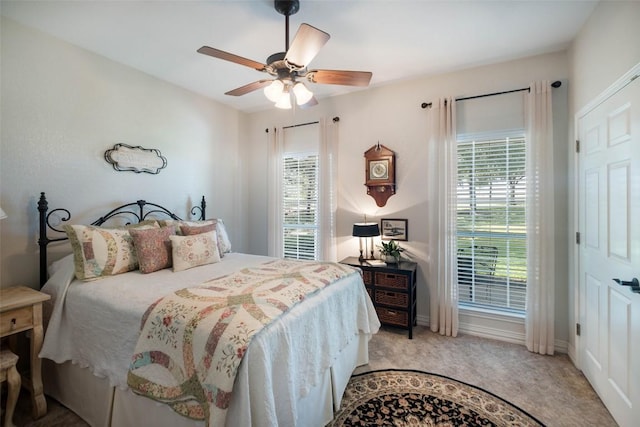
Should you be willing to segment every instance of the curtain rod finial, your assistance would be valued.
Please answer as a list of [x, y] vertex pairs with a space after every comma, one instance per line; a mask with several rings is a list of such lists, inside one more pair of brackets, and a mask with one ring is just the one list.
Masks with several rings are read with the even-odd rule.
[[433, 103], [429, 103], [423, 102], [421, 105], [421, 107], [422, 109], [431, 108], [432, 104]]
[[561, 81], [557, 80], [558, 81], [554, 81], [551, 85], [553, 88], [557, 88], [561, 86]]

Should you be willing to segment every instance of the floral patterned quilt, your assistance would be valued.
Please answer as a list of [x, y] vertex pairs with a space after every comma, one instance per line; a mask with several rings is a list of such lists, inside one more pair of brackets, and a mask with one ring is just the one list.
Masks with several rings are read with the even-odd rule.
[[128, 373], [128, 384], [135, 393], [169, 404], [177, 412], [190, 418], [206, 421], [208, 425], [223, 425], [232, 394], [234, 380], [241, 360], [253, 336], [292, 307], [321, 289], [348, 275], [358, 274], [357, 270], [343, 264], [286, 260], [275, 260], [253, 268], [246, 268], [232, 274], [211, 280], [198, 286], [181, 290], [160, 299], [150, 306], [143, 317], [140, 334]]

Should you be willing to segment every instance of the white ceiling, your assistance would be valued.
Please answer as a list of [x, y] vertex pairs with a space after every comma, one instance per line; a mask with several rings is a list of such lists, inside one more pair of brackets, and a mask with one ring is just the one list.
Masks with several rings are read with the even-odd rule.
[[[567, 0], [421, 0], [300, 0], [300, 11], [290, 17], [290, 40], [294, 37], [299, 25], [304, 22], [329, 33], [332, 37], [311, 63], [309, 68], [372, 71], [371, 86], [377, 86], [396, 81], [565, 49], [589, 16], [597, 1]], [[244, 66], [198, 54], [197, 48], [206, 45], [264, 63], [269, 55], [285, 50], [285, 17], [275, 11], [272, 0], [109, 0], [69, 0], [1, 0], [0, 13], [12, 19], [159, 78], [201, 94], [240, 110], [250, 112], [273, 107], [259, 90], [237, 98], [223, 94], [229, 90], [269, 76]], [[309, 84], [318, 99], [363, 89], [343, 86]]]

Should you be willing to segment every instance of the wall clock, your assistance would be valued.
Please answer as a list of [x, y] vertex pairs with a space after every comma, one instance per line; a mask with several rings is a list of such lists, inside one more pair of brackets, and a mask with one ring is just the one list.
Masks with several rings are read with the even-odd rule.
[[367, 194], [373, 197], [379, 207], [385, 206], [388, 199], [391, 195], [395, 194], [395, 153], [379, 143], [365, 152], [365, 185], [367, 188]]

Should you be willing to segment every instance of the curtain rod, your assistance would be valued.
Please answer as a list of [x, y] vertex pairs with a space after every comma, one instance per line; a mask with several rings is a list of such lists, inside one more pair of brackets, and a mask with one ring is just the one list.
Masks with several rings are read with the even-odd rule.
[[[307, 123], [300, 124], [287, 126], [283, 127], [283, 129], [293, 128], [296, 127], [314, 124], [318, 124], [319, 122], [320, 121], [316, 121]], [[334, 116], [332, 120], [335, 124], [336, 123], [340, 121], [340, 118], [337, 116], [335, 118]], [[269, 129], [267, 127], [264, 132], [269, 133]], [[275, 132], [275, 127], [274, 130]]]
[[[505, 91], [485, 94], [478, 95], [458, 98], [454, 99], [457, 101], [461, 101], [479, 98], [492, 96], [505, 94], [523, 91], [528, 91], [531, 89], [528, 87], [523, 88]], [[555, 81], [550, 85], [554, 88], [557, 88], [561, 86], [561, 81]], [[421, 106], [423, 109], [432, 107], [432, 103], [422, 103]]]
[[317, 124], [320, 122], [318, 121], [313, 121], [315, 122], [311, 122], [305, 123], [292, 125], [288, 126], [284, 126], [283, 129], [286, 129], [298, 127], [315, 124]]

